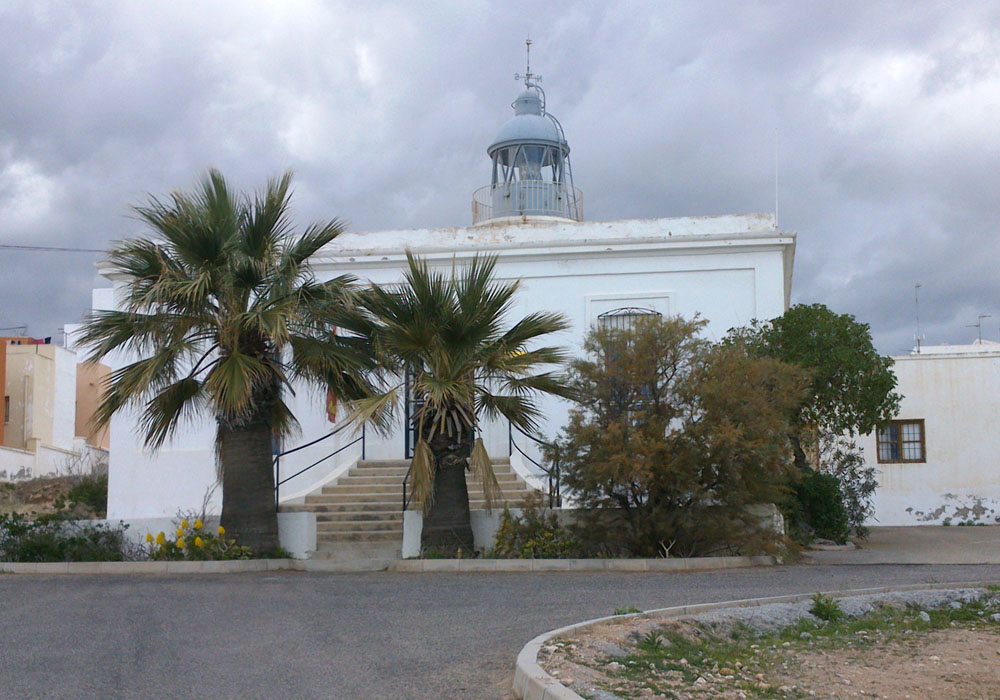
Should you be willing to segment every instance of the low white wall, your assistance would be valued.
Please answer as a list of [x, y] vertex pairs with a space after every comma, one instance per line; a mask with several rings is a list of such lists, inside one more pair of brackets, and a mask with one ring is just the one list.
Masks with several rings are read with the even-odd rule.
[[65, 473], [67, 463], [80, 457], [80, 453], [45, 445], [41, 445], [36, 452], [3, 446], [0, 446], [0, 481], [15, 481]]
[[284, 512], [278, 514], [279, 544], [293, 556], [298, 559], [307, 559], [310, 552], [315, 551], [317, 546], [317, 527], [316, 514], [311, 512]]
[[[475, 548], [480, 551], [490, 551], [493, 547], [503, 509], [494, 509], [491, 514], [484, 510], [471, 510], [470, 516]], [[421, 552], [422, 512], [418, 511], [406, 510], [403, 515], [403, 532], [402, 555], [404, 559], [408, 558], [419, 557]], [[521, 515], [521, 509], [510, 509], [511, 515]]]

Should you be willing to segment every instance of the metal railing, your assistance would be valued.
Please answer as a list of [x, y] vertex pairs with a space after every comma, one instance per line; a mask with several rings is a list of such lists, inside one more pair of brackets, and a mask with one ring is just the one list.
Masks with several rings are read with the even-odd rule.
[[[515, 450], [548, 477], [547, 478], [548, 502], [549, 508], [562, 507], [561, 470], [557, 446], [535, 437], [510, 423], [508, 425], [509, 455], [512, 456]], [[515, 431], [540, 446], [551, 448], [554, 456], [551, 466], [548, 468], [525, 452], [517, 443], [515, 439]]]
[[366, 424], [361, 425], [361, 435], [292, 475], [279, 480], [280, 468], [280, 458], [315, 445], [339, 433], [347, 428], [356, 427], [355, 423], [346, 423], [327, 434], [306, 444], [275, 454], [273, 458], [274, 479], [275, 483], [274, 492], [275, 509], [277, 512], [279, 505], [279, 494], [280, 486], [315, 467], [352, 446], [361, 443], [361, 460], [365, 459]]
[[540, 180], [522, 180], [506, 183], [482, 187], [473, 194], [472, 209], [474, 225], [492, 219], [522, 216], [550, 216], [582, 221], [583, 217], [583, 207], [582, 192], [569, 184]]

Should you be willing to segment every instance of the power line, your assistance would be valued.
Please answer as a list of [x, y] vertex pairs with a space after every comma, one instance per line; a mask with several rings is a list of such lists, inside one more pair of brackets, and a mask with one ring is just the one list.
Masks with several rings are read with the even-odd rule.
[[29, 252], [63, 252], [86, 253], [104, 253], [108, 251], [101, 249], [78, 248], [72, 247], [40, 246], [5, 244], [0, 244], [0, 249], [13, 250], [17, 250]]

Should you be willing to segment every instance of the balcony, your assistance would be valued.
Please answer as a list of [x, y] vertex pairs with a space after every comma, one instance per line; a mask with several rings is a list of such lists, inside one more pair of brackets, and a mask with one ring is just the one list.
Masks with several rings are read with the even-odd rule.
[[555, 217], [575, 221], [582, 221], [583, 210], [582, 203], [582, 192], [578, 189], [562, 183], [539, 180], [524, 180], [499, 185], [482, 187], [473, 194], [473, 226], [494, 219], [500, 219], [508, 217], [529, 217], [534, 216]]

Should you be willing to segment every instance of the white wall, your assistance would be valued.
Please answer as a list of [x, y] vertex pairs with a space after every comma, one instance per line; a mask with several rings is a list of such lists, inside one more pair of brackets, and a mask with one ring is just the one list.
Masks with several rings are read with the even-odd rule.
[[1000, 414], [1000, 353], [981, 354], [932, 354], [895, 357], [895, 371], [899, 382], [897, 390], [903, 397], [898, 420], [923, 419], [925, 423], [926, 463], [879, 464], [877, 460], [875, 435], [864, 436], [860, 441], [867, 462], [879, 469], [879, 486], [875, 498], [875, 525], [933, 525], [950, 518], [953, 524], [968, 520], [987, 523], [1000, 522], [1000, 434], [997, 429], [997, 419]]
[[[573, 327], [550, 341], [580, 351], [584, 334], [600, 312], [621, 306], [648, 305], [667, 314], [700, 315], [709, 320], [706, 336], [718, 340], [731, 327], [780, 315], [786, 309], [795, 236], [777, 232], [772, 216], [573, 223], [563, 222], [343, 235], [317, 257], [314, 268], [321, 279], [347, 273], [381, 284], [400, 281], [407, 247], [441, 267], [461, 265], [479, 251], [499, 254], [497, 274], [501, 279], [521, 279], [521, 289], [509, 317], [512, 321], [538, 310], [563, 312]], [[124, 414], [114, 419], [111, 430], [111, 471], [109, 479], [109, 518], [164, 517], [183, 509], [200, 506], [204, 492], [214, 482], [213, 423], [210, 418], [187, 427], [179, 437], [154, 456], [140, 448], [135, 416]], [[300, 387], [290, 403], [302, 426], [301, 435], [285, 444], [286, 450], [330, 432], [323, 393]], [[303, 494], [349, 467], [359, 456], [360, 446], [345, 451], [281, 488], [283, 499]], [[325, 456], [354, 437], [346, 432], [282, 460], [281, 473], [286, 476]], [[382, 438], [369, 429], [366, 444], [367, 459], [403, 459], [404, 453], [403, 431]], [[566, 420], [569, 404], [556, 398], [542, 401], [544, 436], [553, 437]], [[483, 429], [487, 451], [495, 458], [508, 454], [507, 425], [501, 421]], [[94, 290], [94, 308], [108, 308], [115, 296], [108, 290]], [[112, 370], [123, 364], [123, 359], [108, 358]]]

